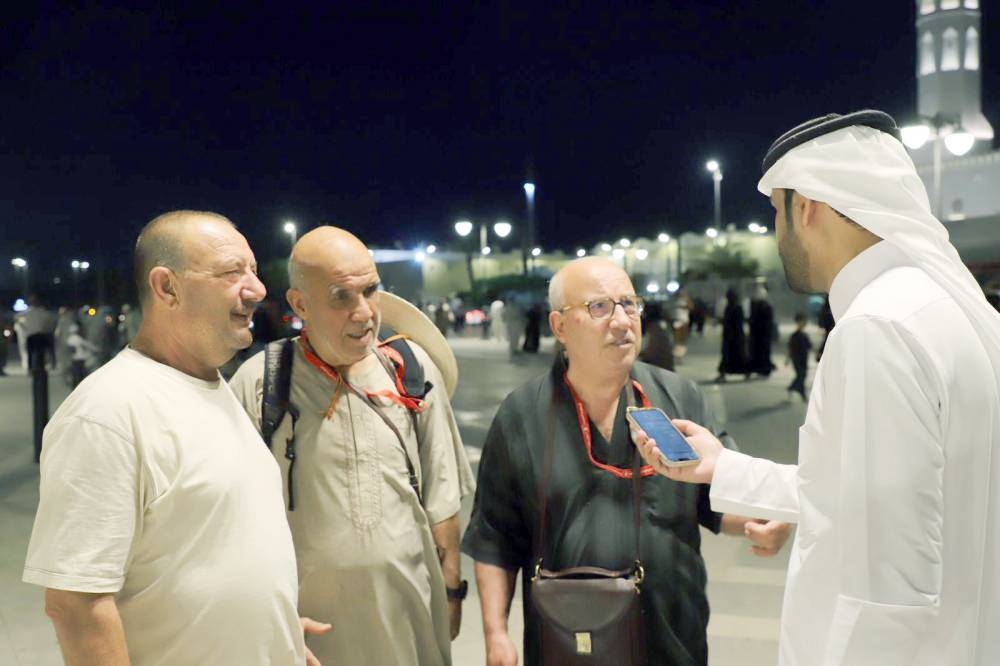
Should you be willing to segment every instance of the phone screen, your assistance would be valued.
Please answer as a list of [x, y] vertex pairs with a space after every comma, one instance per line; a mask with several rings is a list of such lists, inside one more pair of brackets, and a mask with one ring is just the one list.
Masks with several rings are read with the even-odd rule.
[[668, 461], [675, 462], [697, 461], [700, 457], [691, 447], [683, 436], [660, 409], [654, 408], [650, 409], [636, 409], [628, 412], [629, 417], [650, 437], [655, 440], [656, 445]]

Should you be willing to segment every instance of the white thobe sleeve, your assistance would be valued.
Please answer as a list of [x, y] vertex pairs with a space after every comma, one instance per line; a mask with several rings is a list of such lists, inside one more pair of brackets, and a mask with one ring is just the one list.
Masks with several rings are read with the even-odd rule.
[[723, 449], [717, 462], [711, 486], [710, 498], [713, 511], [764, 519], [794, 523], [798, 522], [799, 507], [796, 475], [797, 465], [780, 464], [727, 449]]
[[943, 450], [940, 417], [941, 383], [922, 347], [912, 335], [892, 321], [870, 318], [852, 318], [838, 324], [838, 341], [832, 358], [824, 358], [824, 365], [842, 372], [824, 384], [824, 410], [829, 410], [831, 445], [840, 451], [839, 490], [836, 515], [831, 517], [837, 528], [840, 555], [839, 570], [838, 594], [822, 662], [823, 666], [903, 666], [913, 663], [925, 626], [937, 614], [942, 581], [943, 515]]

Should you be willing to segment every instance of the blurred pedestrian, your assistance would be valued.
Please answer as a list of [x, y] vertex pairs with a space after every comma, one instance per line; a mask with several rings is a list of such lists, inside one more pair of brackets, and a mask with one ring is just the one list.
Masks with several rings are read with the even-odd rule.
[[537, 353], [540, 345], [540, 340], [542, 317], [542, 308], [540, 304], [536, 303], [529, 307], [526, 316], [524, 344], [522, 350], [528, 353]]
[[504, 304], [503, 317], [509, 351], [511, 358], [520, 352], [520, 342], [524, 325], [521, 307], [513, 298], [508, 298]]
[[766, 378], [776, 368], [771, 358], [772, 339], [775, 325], [773, 309], [769, 302], [766, 287], [758, 286], [755, 290], [750, 304], [748, 348], [748, 355], [746, 372], [758, 374]]
[[8, 352], [10, 340], [14, 332], [8, 327], [8, 323], [4, 315], [0, 313], [0, 376], [6, 376], [6, 366], [8, 358]]
[[507, 334], [505, 319], [504, 317], [505, 305], [504, 301], [498, 298], [493, 301], [489, 307], [488, 318], [491, 323], [491, 334], [493, 339], [502, 342], [506, 340]]
[[118, 331], [118, 347], [123, 348], [131, 343], [138, 333], [142, 320], [141, 310], [127, 303], [122, 305], [117, 329]]
[[703, 335], [707, 316], [708, 307], [704, 300], [700, 298], [691, 299], [690, 321], [692, 330], [697, 332], [699, 336]]
[[690, 297], [686, 291], [681, 291], [676, 296], [671, 319], [673, 327], [674, 345], [674, 354], [677, 359], [682, 359], [686, 354], [687, 348], [686, 344], [691, 328], [691, 310], [692, 302]]
[[795, 372], [795, 378], [786, 390], [790, 393], [795, 391], [802, 397], [804, 401], [808, 401], [805, 384], [808, 368], [809, 355], [812, 348], [812, 343], [808, 335], [805, 331], [808, 319], [805, 313], [799, 312], [795, 316], [796, 331], [789, 337], [786, 365], [792, 364]]
[[56, 328], [54, 334], [54, 349], [56, 361], [55, 369], [69, 379], [72, 360], [72, 351], [67, 343], [70, 333], [70, 328], [74, 325], [78, 325], [74, 309], [67, 306], [61, 306], [58, 311]]
[[447, 338], [448, 332], [455, 318], [448, 303], [443, 300], [438, 306], [434, 313], [434, 322], [439, 331]]
[[644, 327], [642, 339], [642, 350], [639, 355], [639, 360], [671, 371], [675, 370], [673, 327], [664, 315], [663, 306], [659, 303], [653, 302], [646, 305], [643, 313]]
[[722, 334], [721, 357], [718, 369], [717, 382], [725, 382], [727, 374], [745, 374], [749, 377], [746, 359], [746, 340], [744, 328], [744, 313], [735, 289], [729, 289], [726, 293], [727, 304], [725, 308], [722, 323], [723, 329]]
[[28, 298], [28, 308], [17, 316], [16, 322], [19, 327], [19, 337], [23, 335], [25, 343], [25, 351], [28, 362], [28, 368], [40, 371], [44, 369], [47, 362], [54, 362], [54, 333], [57, 321], [56, 315], [45, 307], [37, 295], [32, 294]]
[[67, 347], [70, 351], [71, 357], [69, 370], [71, 387], [75, 388], [81, 383], [95, 363], [95, 355], [98, 350], [95, 346], [80, 335], [78, 324], [73, 323], [68, 326], [66, 342]]

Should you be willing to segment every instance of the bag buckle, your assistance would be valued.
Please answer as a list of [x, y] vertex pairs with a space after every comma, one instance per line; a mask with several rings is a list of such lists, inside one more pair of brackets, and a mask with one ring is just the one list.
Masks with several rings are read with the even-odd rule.
[[537, 562], [534, 570], [534, 574], [531, 579], [532, 584], [536, 583], [539, 580], [542, 563], [542, 558], [539, 558]]
[[638, 589], [644, 579], [644, 569], [640, 561], [637, 560], [635, 563], [635, 571], [634, 575], [636, 588]]
[[592, 638], [590, 632], [575, 632], [576, 648], [576, 653], [580, 655], [592, 655]]

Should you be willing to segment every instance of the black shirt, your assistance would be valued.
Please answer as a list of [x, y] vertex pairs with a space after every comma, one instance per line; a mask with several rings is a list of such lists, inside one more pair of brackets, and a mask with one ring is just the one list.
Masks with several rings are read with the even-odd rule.
[[[542, 474], [550, 405], [555, 409], [553, 465], [548, 491], [545, 568], [553, 570], [586, 565], [616, 569], [629, 568], [635, 559], [632, 482], [595, 467], [588, 459], [571, 395], [563, 382], [563, 365], [556, 363], [553, 370], [515, 390], [502, 403], [488, 433], [479, 467], [477, 492], [471, 519], [461, 549], [477, 561], [522, 571], [525, 615], [525, 665], [541, 664], [538, 627], [531, 602], [530, 581], [534, 568], [538, 525], [538, 485]], [[707, 664], [706, 630], [710, 611], [705, 593], [706, 573], [700, 551], [699, 524], [718, 533], [722, 515], [710, 511], [709, 486], [684, 484], [656, 475], [641, 479], [641, 557], [646, 576], [641, 589], [650, 663], [682, 666]], [[730, 446], [731, 440], [715, 428], [696, 384], [675, 374], [640, 362], [632, 371], [652, 403], [672, 418], [687, 418], [714, 430]], [[594, 458], [603, 462], [630, 469], [634, 450], [628, 436], [623, 392], [609, 444], [592, 423]]]

